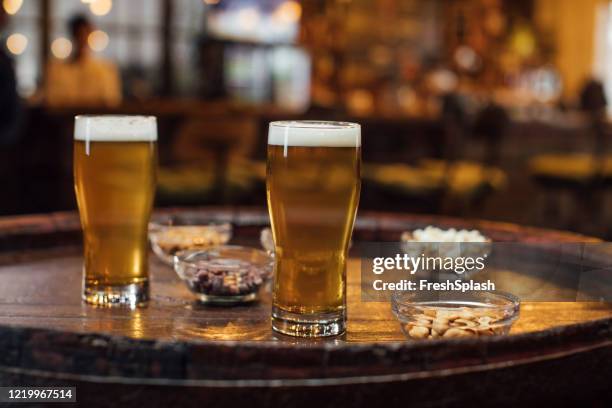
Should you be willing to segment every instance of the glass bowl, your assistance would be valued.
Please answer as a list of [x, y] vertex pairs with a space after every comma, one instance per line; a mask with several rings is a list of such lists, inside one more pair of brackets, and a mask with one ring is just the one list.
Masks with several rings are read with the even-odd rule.
[[263, 251], [252, 248], [237, 246], [219, 246], [204, 250], [193, 250], [181, 251], [174, 256], [174, 268], [178, 275], [201, 302], [209, 304], [235, 304], [256, 301], [259, 296], [260, 289], [273, 274], [274, 259]]
[[173, 265], [173, 259], [175, 254], [181, 251], [188, 250], [204, 249], [225, 244], [231, 239], [232, 233], [232, 225], [228, 223], [195, 224], [180, 218], [174, 217], [170, 217], [160, 221], [149, 223], [149, 237], [153, 251], [162, 261], [169, 265]]
[[263, 228], [260, 232], [260, 243], [262, 247], [269, 255], [274, 256], [275, 252], [275, 248], [271, 228]]
[[[411, 232], [405, 231], [401, 236], [401, 244], [403, 252], [408, 255], [415, 258], [422, 255], [426, 257], [438, 257], [446, 258], [469, 257], [476, 258], [481, 257], [486, 259], [492, 253], [492, 240], [482, 234], [477, 230], [457, 230], [453, 228], [445, 230], [430, 225], [423, 229], [418, 229]], [[429, 272], [437, 272], [441, 278], [450, 279], [456, 279], [458, 274], [467, 277], [477, 274], [478, 270], [460, 272], [441, 269], [434, 269]]]
[[391, 305], [393, 313], [399, 321], [403, 332], [409, 339], [464, 338], [476, 338], [480, 337], [507, 334], [519, 315], [520, 301], [516, 296], [502, 292], [479, 291], [465, 292], [450, 291], [434, 292], [405, 292], [395, 292], [392, 296]]

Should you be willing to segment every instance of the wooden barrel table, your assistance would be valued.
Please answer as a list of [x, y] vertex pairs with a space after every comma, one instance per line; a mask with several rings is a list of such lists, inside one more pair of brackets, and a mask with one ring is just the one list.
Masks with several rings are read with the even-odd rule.
[[[520, 317], [509, 335], [485, 338], [426, 341], [407, 341], [387, 302], [361, 302], [359, 260], [350, 259], [348, 271], [348, 331], [342, 337], [322, 340], [301, 340], [273, 334], [270, 327], [270, 296], [266, 293], [258, 304], [233, 307], [207, 307], [199, 305], [172, 269], [151, 255], [152, 300], [147, 307], [136, 309], [96, 308], [81, 303], [81, 236], [78, 218], [73, 212], [47, 215], [3, 218], [0, 223], [0, 386], [77, 386], [77, 402], [83, 406], [120, 406], [130, 404], [149, 407], [208, 406], [364, 407], [380, 406], [484, 406], [555, 405], [606, 406], [611, 397], [612, 359], [612, 305], [604, 303], [552, 302], [523, 302]], [[402, 231], [430, 225], [478, 228], [495, 241], [550, 242], [597, 241], [569, 233], [529, 228], [507, 224], [433, 217], [368, 213], [359, 216], [353, 237], [354, 241], [398, 241]], [[164, 211], [201, 221], [230, 221], [234, 227], [233, 242], [257, 245], [261, 228], [268, 224], [267, 213], [258, 209], [176, 209]]]

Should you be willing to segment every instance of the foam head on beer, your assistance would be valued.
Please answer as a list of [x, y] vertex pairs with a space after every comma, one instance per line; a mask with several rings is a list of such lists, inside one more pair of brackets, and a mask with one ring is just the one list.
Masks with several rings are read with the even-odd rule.
[[307, 147], [361, 147], [361, 130], [359, 124], [344, 122], [304, 121], [297, 122], [287, 121], [273, 122], [269, 126], [268, 144], [278, 146]]
[[74, 139], [80, 141], [119, 142], [132, 142], [157, 141], [157, 127], [156, 118], [152, 116], [115, 116], [111, 115], [103, 116], [94, 116], [80, 115], [75, 118], [75, 126]]

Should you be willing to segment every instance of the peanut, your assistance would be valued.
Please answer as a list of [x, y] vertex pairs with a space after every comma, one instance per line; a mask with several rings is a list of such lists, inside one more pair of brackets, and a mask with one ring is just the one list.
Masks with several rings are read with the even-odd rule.
[[464, 318], [459, 318], [461, 319], [457, 319], [452, 323], [457, 323], [455, 324], [471, 327], [473, 327], [479, 325], [475, 322]]
[[437, 319], [433, 321], [432, 325], [432, 329], [441, 334], [445, 334], [444, 333], [448, 328], [449, 330], [449, 321], [444, 319], [437, 318]]
[[445, 332], [443, 336], [444, 337], [454, 338], [459, 337], [469, 337], [473, 335], [469, 332], [465, 330], [463, 330], [459, 328], [451, 328]]
[[504, 328], [494, 326], [495, 323], [503, 317], [499, 313], [487, 310], [463, 308], [455, 310], [444, 309], [438, 310], [432, 308], [425, 309], [419, 314], [413, 316], [414, 322], [409, 323], [404, 327], [409, 336], [414, 339], [451, 338], [459, 338], [485, 336], [489, 336], [502, 333]]
[[413, 328], [409, 330], [408, 334], [413, 338], [425, 338], [429, 335], [430, 331], [427, 327], [418, 326], [414, 326]]

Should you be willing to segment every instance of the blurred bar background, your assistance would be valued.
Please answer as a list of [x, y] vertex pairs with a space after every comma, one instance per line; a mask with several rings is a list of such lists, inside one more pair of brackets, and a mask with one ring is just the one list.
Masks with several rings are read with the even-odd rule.
[[[610, 98], [612, 94], [612, 2], [603, 0], [207, 0], [0, 0], [6, 17], [0, 43], [14, 67], [21, 108], [0, 120], [16, 122], [0, 141], [0, 215], [76, 209], [72, 183], [72, 130], [75, 113], [146, 114], [158, 116], [160, 129], [160, 162], [157, 204], [161, 206], [196, 205], [265, 205], [265, 164], [267, 123], [282, 119], [321, 119], [355, 121], [363, 125], [363, 186], [360, 210], [415, 212], [499, 220], [575, 231], [612, 239], [612, 156], [610, 152]], [[92, 55], [81, 59], [84, 47]]]

